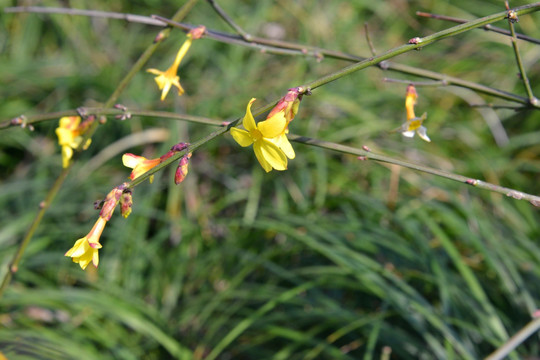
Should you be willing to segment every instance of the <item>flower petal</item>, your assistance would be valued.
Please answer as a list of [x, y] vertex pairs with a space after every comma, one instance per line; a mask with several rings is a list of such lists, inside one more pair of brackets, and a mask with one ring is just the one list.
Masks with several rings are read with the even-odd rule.
[[72, 159], [73, 152], [72, 148], [68, 146], [62, 146], [62, 164], [63, 168], [67, 168], [69, 165], [71, 157]]
[[284, 133], [282, 135], [274, 139], [273, 139], [272, 143], [273, 141], [284, 153], [289, 159], [293, 159], [295, 158], [295, 154], [294, 150], [287, 137]]
[[261, 150], [261, 142], [256, 142], [253, 147], [254, 152], [260, 164], [266, 172], [270, 172], [272, 170], [272, 166], [267, 162]]
[[254, 143], [252, 142], [254, 141], [251, 137], [247, 131], [240, 129], [236, 128], [232, 128], [231, 127], [230, 132], [234, 139], [240, 146], [245, 147], [249, 146]]
[[279, 147], [269, 140], [263, 138], [260, 143], [260, 149], [263, 157], [274, 169], [282, 171], [287, 169], [287, 158], [284, 153]]
[[411, 138], [414, 137], [415, 132], [413, 131], [406, 131], [402, 132], [402, 134], [403, 136]]
[[135, 155], [131, 153], [127, 153], [123, 155], [122, 159], [123, 165], [129, 168], [133, 168], [146, 159], [145, 157]]
[[262, 121], [257, 124], [257, 128], [261, 133], [263, 137], [268, 138], [274, 138], [285, 132], [287, 121], [284, 115], [284, 112], [279, 112], [264, 121]]
[[243, 125], [246, 130], [249, 131], [256, 129], [256, 126], [255, 121], [251, 112], [251, 108], [252, 104], [256, 99], [257, 98], [252, 98], [248, 104], [246, 109], [246, 113], [243, 120]]
[[420, 126], [417, 130], [419, 137], [428, 142], [431, 142], [430, 138], [427, 135], [427, 131], [426, 127], [422, 126]]

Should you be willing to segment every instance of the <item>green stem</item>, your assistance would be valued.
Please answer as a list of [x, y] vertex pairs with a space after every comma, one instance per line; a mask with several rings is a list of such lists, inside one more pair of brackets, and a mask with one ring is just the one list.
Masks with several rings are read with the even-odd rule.
[[207, 0], [207, 1], [221, 18], [239, 34], [240, 34], [243, 39], [248, 42], [252, 42], [252, 36], [241, 28], [240, 26], [236, 24], [232, 18], [217, 4], [215, 0]]
[[[210, 30], [206, 30], [205, 36], [209, 38], [226, 43], [250, 47], [268, 53], [291, 55], [313, 56], [319, 59], [326, 57], [354, 62], [364, 61], [366, 58], [337, 51], [329, 50], [301, 44], [278, 40], [268, 39], [251, 36], [249, 42], [245, 41], [242, 37]], [[447, 85], [452, 85], [467, 88], [488, 95], [534, 107], [540, 108], [539, 104], [533, 104], [525, 97], [447, 75], [387, 61], [375, 64], [383, 70], [389, 70], [411, 75], [442, 81]], [[22, 12], [55, 13], [101, 17], [118, 19], [158, 26], [172, 26], [187, 32], [195, 27], [170, 20], [159, 16], [147, 17], [138, 15], [88, 10], [56, 8], [30, 7], [13, 7], [4, 9], [5, 12]], [[530, 4], [537, 7], [538, 4]], [[489, 23], [483, 27], [489, 27]]]
[[[81, 108], [89, 115], [96, 115], [96, 114], [113, 116], [112, 115], [120, 116], [124, 115], [165, 118], [169, 118], [192, 122], [211, 125], [223, 126], [225, 122], [214, 119], [198, 116], [161, 111], [139, 110], [133, 110], [129, 109], [123, 110], [115, 108], [98, 108], [91, 107], [87, 108]], [[57, 112], [38, 114], [25, 117], [24, 124], [33, 124], [48, 120], [52, 120], [67, 116], [78, 116], [78, 109], [72, 109]], [[20, 126], [20, 125], [15, 124], [10, 120], [6, 120], [0, 123], [0, 129], [9, 127]]]
[[[403, 45], [385, 52], [383, 54], [364, 60], [328, 75], [305, 85], [308, 88], [314, 89], [365, 68], [371, 66], [378, 64], [384, 61], [415, 49], [419, 49], [442, 39], [459, 34], [484, 25], [505, 19], [508, 13], [506, 11], [488, 16], [449, 28], [422, 38], [411, 39], [409, 44]], [[540, 3], [535, 3], [513, 9], [517, 15], [526, 14], [540, 10]], [[536, 107], [540, 107], [539, 103], [533, 103], [529, 101], [529, 104]]]
[[407, 162], [383, 155], [374, 153], [364, 149], [360, 149], [326, 141], [291, 134], [287, 137], [292, 141], [310, 145], [347, 154], [363, 157], [367, 159], [394, 164], [403, 167], [427, 173], [462, 183], [466, 183], [475, 187], [503, 194], [510, 197], [520, 200], [526, 200], [535, 206], [540, 206], [540, 197], [489, 183], [476, 179], [472, 179], [464, 176], [443, 171], [425, 166]]
[[[417, 11], [415, 15], [419, 16], [442, 20], [447, 21], [464, 24], [468, 22], [469, 20], [462, 19], [454, 17], [436, 14]], [[497, 27], [488, 24], [488, 25], [483, 26], [483, 30], [495, 32], [500, 34], [508, 36], [512, 36], [511, 32], [507, 30]], [[526, 41], [536, 44], [540, 44], [540, 40], [535, 38], [530, 37], [522, 34], [517, 33], [517, 38]]]
[[57, 194], [68, 174], [70, 169], [71, 164], [68, 168], [63, 169], [46, 196], [45, 200], [40, 204], [40, 208], [30, 227], [27, 231], [12, 259], [8, 266], [8, 270], [0, 286], [0, 298], [1, 298], [9, 284], [14, 274], [17, 272], [20, 261], [25, 250], [48, 208]]
[[528, 97], [531, 104], [538, 104], [538, 99], [534, 95], [522, 61], [518, 47], [516, 34], [515, 29], [514, 23], [510, 17], [508, 21], [510, 30], [512, 44], [520, 74], [522, 80]]

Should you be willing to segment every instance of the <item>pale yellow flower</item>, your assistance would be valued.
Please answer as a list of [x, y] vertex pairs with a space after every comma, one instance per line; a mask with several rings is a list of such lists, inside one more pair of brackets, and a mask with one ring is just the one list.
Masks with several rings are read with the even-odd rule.
[[100, 216], [97, 221], [89, 233], [84, 237], [76, 241], [75, 245], [71, 249], [67, 251], [65, 255], [72, 258], [73, 262], [78, 263], [83, 270], [87, 267], [91, 261], [95, 267], [98, 267], [99, 261], [98, 249], [102, 248], [102, 245], [98, 242], [107, 221]]

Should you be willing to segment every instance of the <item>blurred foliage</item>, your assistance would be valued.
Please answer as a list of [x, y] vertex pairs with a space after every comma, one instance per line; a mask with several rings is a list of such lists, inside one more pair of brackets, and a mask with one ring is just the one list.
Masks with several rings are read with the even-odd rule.
[[[133, 133], [156, 127], [170, 131], [168, 142], [127, 148], [123, 151], [158, 157], [177, 141], [195, 141], [212, 131], [206, 126], [166, 120], [135, 117], [123, 122], [112, 118], [96, 132], [91, 147], [82, 154], [27, 249], [13, 282], [0, 302], [0, 350], [10, 359], [378, 359], [386, 347], [391, 347], [393, 359], [476, 359], [487, 355], [528, 322], [540, 295], [540, 214], [530, 204], [405, 169], [368, 162], [294, 143], [297, 155], [286, 172], [263, 173], [251, 150], [239, 148], [227, 134], [194, 152], [188, 176], [182, 186], [175, 186], [170, 168], [134, 190], [134, 212], [126, 221], [116, 214], [103, 233], [100, 267], [83, 271], [62, 254], [90, 229], [97, 215], [92, 203], [128, 177], [129, 170], [121, 166], [121, 153], [103, 149]], [[356, 146], [367, 145], [380, 152], [538, 195], [540, 112], [470, 108], [469, 103], [499, 102], [456, 87], [419, 87], [418, 113], [428, 112], [429, 143], [387, 132], [403, 123], [405, 84], [385, 83], [383, 77], [419, 80], [373, 68], [336, 81], [305, 97], [291, 129], [295, 133]], [[104, 102], [158, 31], [150, 26], [79, 16], [31, 14], [3, 14], [0, 18], [0, 119], [94, 105]], [[259, 1], [219, 2], [249, 32], [369, 57], [363, 26], [367, 22], [376, 49], [380, 52], [405, 43], [409, 38], [438, 31], [453, 24], [414, 16], [418, 10], [471, 19], [503, 10], [500, 1], [365, 1]], [[186, 94], [179, 98], [172, 93], [161, 103], [152, 74], [138, 73], [119, 100], [128, 108], [165, 110], [229, 120], [242, 116], [249, 98], [257, 96], [259, 105], [282, 96], [289, 89], [347, 65], [344, 61], [273, 55], [207, 40], [196, 41], [179, 69]], [[17, 128], [0, 131], [0, 254], [2, 274], [62, 165], [54, 131], [56, 121], [40, 123], [33, 132]], [[509, 38], [477, 29], [393, 60], [474, 81], [524, 95]], [[172, 16], [179, 2], [150, 0], [108, 2], [103, 0], [59, 2], [2, 1], [2, 7], [20, 5], [63, 6], [149, 15]], [[230, 31], [205, 1], [201, 0], [185, 21], [217, 30]], [[175, 30], [146, 66], [167, 69], [185, 36]], [[540, 94], [539, 46], [518, 42], [536, 95]], [[539, 13], [520, 18], [517, 31], [539, 38]], [[497, 147], [487, 122], [501, 122], [509, 137], [508, 143]], [[518, 348], [519, 357], [540, 353], [539, 343], [533, 338]], [[86, 167], [100, 153], [108, 160]], [[525, 1], [511, 1], [512, 6], [524, 5]]]

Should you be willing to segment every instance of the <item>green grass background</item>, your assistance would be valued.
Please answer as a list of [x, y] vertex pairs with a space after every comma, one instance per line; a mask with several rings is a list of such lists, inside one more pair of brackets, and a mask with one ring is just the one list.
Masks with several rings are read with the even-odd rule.
[[[227, 133], [194, 152], [187, 179], [175, 187], [172, 168], [158, 174], [152, 185], [145, 183], [135, 189], [133, 214], [126, 220], [115, 214], [103, 233], [99, 270], [83, 270], [62, 255], [89, 230], [98, 216], [92, 205], [130, 174], [121, 164], [122, 151], [157, 157], [178, 141], [195, 141], [212, 131], [210, 127], [164, 119], [136, 117], [124, 122], [112, 118], [97, 130], [90, 148], [82, 154], [32, 240], [12, 284], [0, 302], [0, 351], [10, 359], [376, 359], [389, 347], [392, 359], [475, 359], [485, 357], [528, 322], [540, 296], [540, 216], [538, 208], [524, 202], [432, 176], [293, 143], [297, 154], [286, 172], [263, 173], [251, 150], [240, 148]], [[378, 152], [539, 195], [540, 112], [470, 108], [469, 103], [500, 102], [456, 87], [418, 87], [417, 113], [428, 112], [427, 128], [432, 144], [388, 132], [403, 123], [405, 84], [385, 83], [382, 78], [418, 79], [370, 68], [320, 88], [303, 100], [291, 132], [359, 147], [366, 144]], [[157, 28], [120, 21], [58, 15], [4, 14], [0, 16], [0, 120], [103, 103], [157, 33]], [[380, 52], [448, 27], [450, 23], [415, 17], [417, 9], [470, 19], [505, 10], [501, 1], [363, 1], [236, 1], [220, 4], [251, 34], [268, 37], [274, 28], [288, 40], [369, 57], [363, 26], [367, 22], [375, 48]], [[206, 39], [195, 42], [179, 71], [186, 94], [179, 98], [172, 91], [162, 103], [151, 73], [139, 72], [118, 101], [129, 108], [165, 110], [229, 120], [242, 116], [251, 96], [262, 105], [283, 95], [289, 87], [301, 85], [349, 64], [343, 61], [271, 55]], [[62, 165], [54, 131], [57, 121], [36, 124], [34, 133], [17, 127], [0, 131], [0, 258], [1, 276]], [[477, 29], [393, 60], [524, 95], [509, 38]], [[171, 17], [182, 1], [69, 1], [70, 7]], [[167, 130], [170, 137], [163, 143], [150, 142], [113, 153], [105, 147], [151, 127]], [[175, 30], [146, 66], [166, 70], [185, 36]], [[230, 31], [205, 1], [201, 0], [185, 21], [217, 30]], [[519, 41], [534, 92], [540, 94], [540, 47]], [[540, 13], [521, 18], [517, 30], [540, 39]], [[538, 355], [540, 348], [535, 335], [511, 356], [515, 359]], [[489, 121], [501, 122], [510, 141], [499, 147], [487, 125]], [[18, 5], [66, 6], [66, 1], [17, 2], [1, 0], [2, 7]], [[92, 162], [100, 153], [106, 160]], [[513, 7], [526, 1], [511, 1]]]

